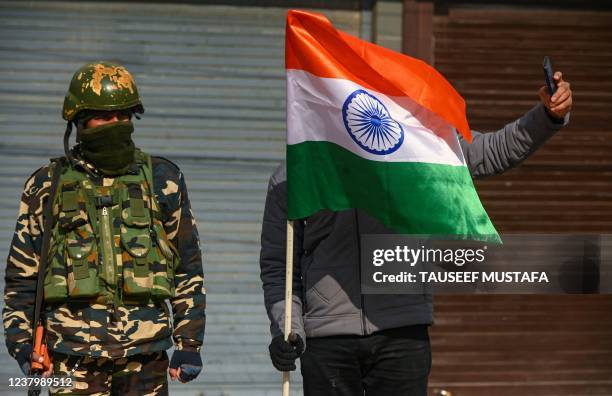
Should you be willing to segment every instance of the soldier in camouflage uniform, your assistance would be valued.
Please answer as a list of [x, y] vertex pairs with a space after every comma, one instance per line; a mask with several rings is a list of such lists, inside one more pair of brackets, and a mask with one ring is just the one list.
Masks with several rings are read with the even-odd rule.
[[[42, 315], [46, 330], [46, 340], [54, 365], [44, 375], [73, 375], [74, 389], [51, 389], [52, 394], [159, 395], [168, 394], [167, 369], [173, 380], [190, 381], [198, 375], [202, 366], [200, 351], [203, 340], [205, 320], [205, 297], [199, 239], [183, 175], [176, 165], [162, 157], [151, 157], [135, 148], [131, 136], [133, 130], [132, 115], [145, 112], [131, 74], [123, 67], [113, 63], [99, 62], [85, 65], [75, 73], [64, 103], [63, 116], [68, 122], [64, 143], [66, 156], [36, 171], [25, 184], [14, 236], [8, 257], [3, 320], [8, 351], [18, 362], [24, 374], [29, 372], [32, 353], [32, 319], [43, 234], [50, 232], [51, 238], [44, 280], [44, 303]], [[53, 227], [48, 231], [43, 228], [43, 209], [48, 199], [53, 199]], [[55, 197], [49, 197], [52, 172], [61, 172]], [[68, 142], [73, 123], [77, 130], [77, 145], [70, 150]], [[174, 344], [175, 350], [170, 363], [165, 351]]]

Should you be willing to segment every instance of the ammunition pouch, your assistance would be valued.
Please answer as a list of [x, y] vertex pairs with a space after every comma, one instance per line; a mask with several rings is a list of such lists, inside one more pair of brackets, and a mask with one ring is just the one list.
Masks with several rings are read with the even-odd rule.
[[49, 252], [50, 261], [45, 278], [44, 293], [46, 302], [59, 302], [67, 300], [98, 300], [104, 295], [108, 302], [126, 301], [146, 303], [150, 301], [159, 301], [175, 297], [174, 272], [179, 263], [179, 255], [167, 236], [158, 212], [159, 206], [154, 195], [150, 157], [137, 150], [137, 156], [140, 160], [140, 170], [138, 174], [127, 174], [115, 178], [112, 186], [97, 186], [83, 173], [68, 165], [60, 177], [60, 187], [56, 198], [57, 222], [53, 229]]

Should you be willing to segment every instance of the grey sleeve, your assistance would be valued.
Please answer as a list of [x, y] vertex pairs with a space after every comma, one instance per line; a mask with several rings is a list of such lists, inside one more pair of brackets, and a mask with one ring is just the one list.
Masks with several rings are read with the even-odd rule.
[[501, 173], [517, 166], [532, 154], [544, 143], [558, 131], [569, 122], [569, 112], [561, 122], [555, 122], [546, 112], [544, 106], [540, 103], [534, 107], [521, 117], [498, 131], [491, 133], [472, 132], [473, 140], [471, 144], [459, 136], [460, 144], [468, 166], [473, 178], [481, 178]]
[[[266, 198], [261, 237], [260, 266], [261, 271], [260, 275], [263, 285], [265, 306], [271, 323], [271, 335], [275, 337], [284, 333], [285, 276], [287, 215], [286, 200], [286, 169], [283, 163], [274, 173], [270, 179]], [[301, 222], [294, 221], [294, 251], [293, 284], [292, 331], [297, 334], [306, 342], [302, 313], [302, 287], [300, 265], [300, 260], [302, 253], [303, 226]]]

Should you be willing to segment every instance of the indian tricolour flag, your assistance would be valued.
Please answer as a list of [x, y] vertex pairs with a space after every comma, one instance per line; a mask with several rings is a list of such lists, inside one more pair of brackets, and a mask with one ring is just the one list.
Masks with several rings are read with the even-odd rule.
[[498, 235], [478, 197], [460, 147], [457, 131], [471, 143], [471, 133], [466, 118], [464, 100], [441, 74], [424, 62], [359, 39], [336, 29], [324, 15], [294, 10], [288, 13], [286, 30], [288, 219], [298, 219], [306, 217], [321, 209], [340, 210], [358, 207], [379, 219], [385, 225], [401, 233], [451, 235], [487, 240], [498, 240]]

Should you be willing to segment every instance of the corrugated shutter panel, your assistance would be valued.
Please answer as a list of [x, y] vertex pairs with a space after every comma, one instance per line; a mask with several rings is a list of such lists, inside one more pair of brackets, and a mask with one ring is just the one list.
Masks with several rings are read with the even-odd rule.
[[[204, 354], [206, 369], [196, 382], [173, 386], [172, 394], [196, 394], [217, 395], [224, 391], [234, 395], [277, 394], [281, 377], [272, 367], [268, 359], [269, 325], [263, 304], [258, 262], [260, 225], [268, 178], [276, 164], [284, 157], [285, 132], [284, 23], [286, 8], [268, 8], [132, 3], [28, 2], [0, 2], [0, 201], [0, 256], [5, 257], [13, 232], [21, 189], [28, 174], [47, 162], [47, 157], [61, 155], [61, 139], [65, 126], [60, 114], [64, 94], [73, 72], [83, 63], [98, 59], [111, 59], [124, 63], [134, 75], [147, 109], [143, 119], [136, 122], [135, 140], [139, 146], [151, 153], [166, 156], [177, 162], [185, 174], [203, 245], [209, 310]], [[358, 36], [362, 21], [359, 11], [324, 11], [341, 28]], [[3, 341], [0, 346], [0, 384], [7, 386], [9, 377], [18, 375], [17, 365], [8, 357]], [[300, 375], [292, 377], [299, 390]]]
[[[481, 198], [498, 229], [503, 232], [558, 233], [609, 233], [612, 228], [612, 131], [610, 124], [612, 101], [609, 65], [612, 60], [612, 13], [507, 9], [502, 10], [450, 8], [449, 14], [435, 17], [435, 65], [455, 85], [467, 101], [469, 119], [473, 130], [495, 130], [517, 118], [537, 102], [537, 89], [543, 84], [542, 57], [548, 54], [572, 84], [575, 101], [570, 126], [556, 135], [519, 168], [506, 174], [476, 183]], [[436, 389], [445, 388], [459, 395], [575, 395], [580, 394], [607, 395], [612, 393], [612, 315], [612, 299], [607, 296], [440, 296], [436, 300], [436, 324], [432, 330], [434, 362], [431, 384]]]

